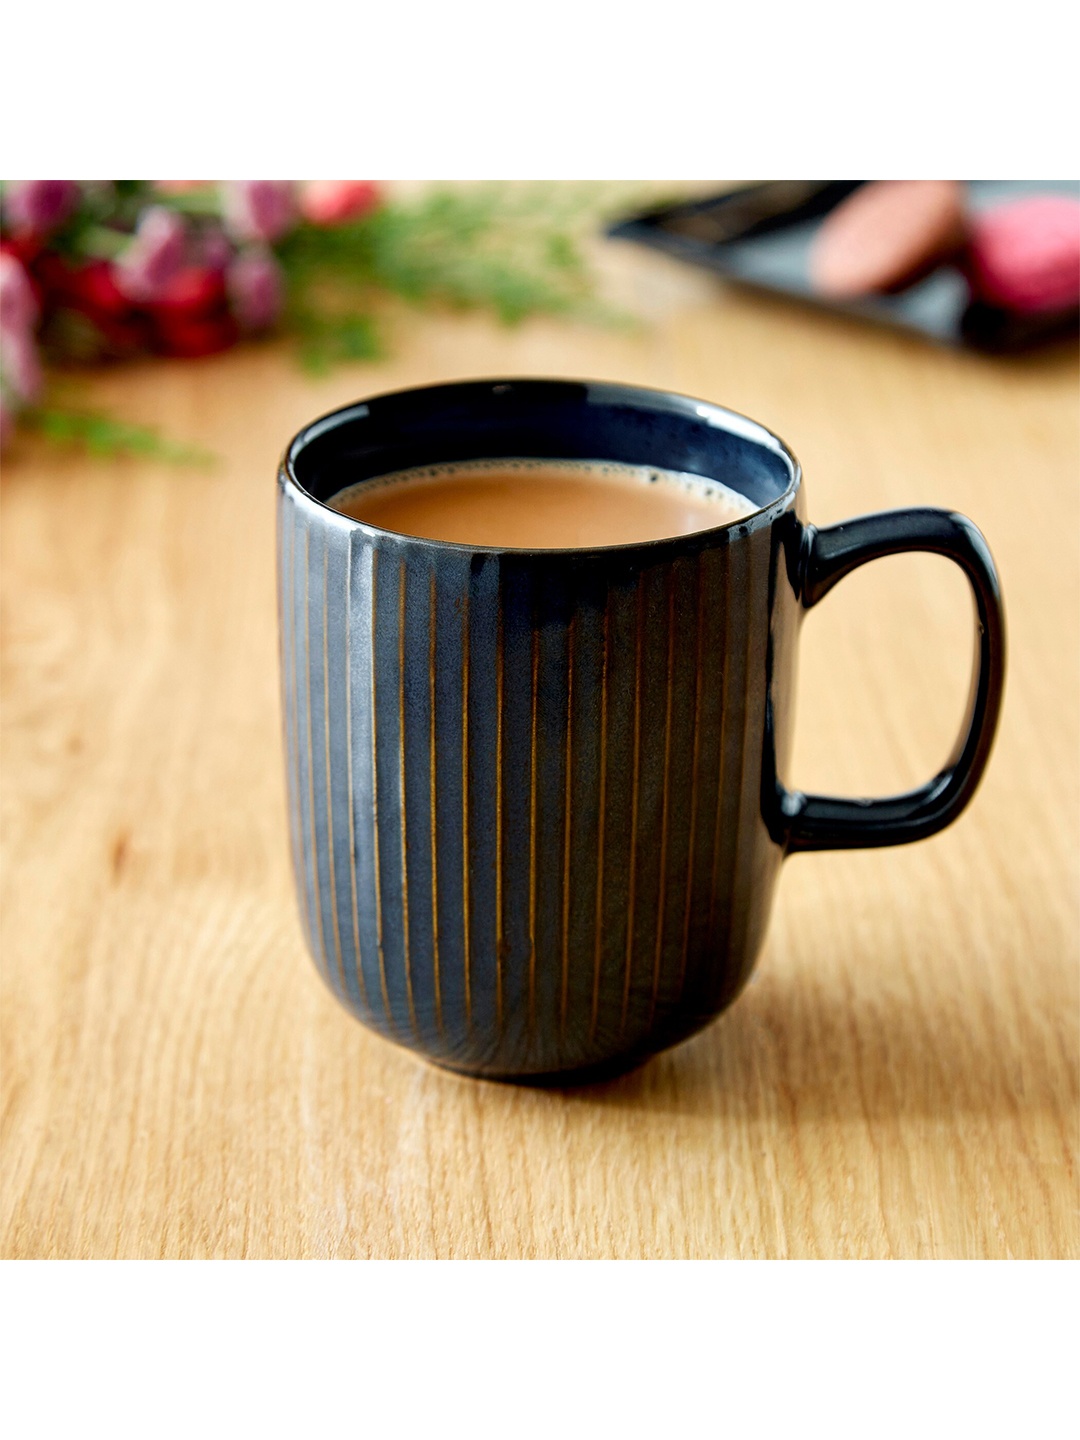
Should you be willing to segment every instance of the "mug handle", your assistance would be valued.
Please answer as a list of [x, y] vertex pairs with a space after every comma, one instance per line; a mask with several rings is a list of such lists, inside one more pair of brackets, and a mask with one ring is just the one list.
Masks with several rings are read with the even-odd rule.
[[966, 721], [947, 765], [922, 788], [880, 799], [847, 799], [779, 791], [787, 838], [787, 852], [880, 847], [913, 842], [934, 834], [955, 820], [971, 799], [985, 768], [998, 722], [1004, 683], [1005, 653], [1004, 613], [998, 575], [985, 539], [975, 525], [963, 515], [933, 508], [912, 508], [865, 516], [820, 530], [809, 524], [803, 529], [798, 567], [800, 600], [806, 610], [816, 605], [842, 577], [872, 559], [908, 551], [926, 551], [946, 556], [962, 567], [971, 584], [976, 610], [977, 653]]

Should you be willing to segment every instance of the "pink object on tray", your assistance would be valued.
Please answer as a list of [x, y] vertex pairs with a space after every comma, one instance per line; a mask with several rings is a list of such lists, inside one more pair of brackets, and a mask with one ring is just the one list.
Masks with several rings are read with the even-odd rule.
[[812, 246], [809, 263], [812, 281], [820, 293], [839, 299], [891, 292], [910, 285], [956, 254], [963, 243], [966, 231], [962, 187], [957, 181], [926, 180], [871, 181], [858, 188], [825, 217]]
[[966, 268], [975, 294], [983, 301], [1010, 310], [1027, 313], [1068, 310], [1080, 303], [1080, 201], [1067, 196], [1046, 194], [1018, 200], [973, 217]]

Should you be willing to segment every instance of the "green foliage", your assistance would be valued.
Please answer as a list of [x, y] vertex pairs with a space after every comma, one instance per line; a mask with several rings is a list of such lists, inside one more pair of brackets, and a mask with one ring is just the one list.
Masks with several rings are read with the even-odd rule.
[[[359, 352], [354, 339], [357, 311], [380, 293], [394, 295], [414, 305], [439, 305], [454, 309], [491, 308], [502, 321], [512, 325], [533, 314], [566, 315], [609, 320], [617, 318], [591, 298], [591, 279], [580, 245], [579, 231], [598, 218], [596, 187], [541, 185], [488, 184], [430, 189], [414, 199], [391, 202], [349, 224], [331, 228], [301, 227], [276, 247], [287, 278], [291, 304], [289, 320], [299, 330], [306, 359], [316, 355], [320, 364], [338, 358], [367, 358], [373, 351]], [[367, 344], [374, 345], [374, 330], [369, 327]]]
[[287, 325], [297, 338], [301, 362], [312, 374], [323, 374], [337, 363], [377, 359], [383, 352], [375, 323], [369, 315], [350, 313], [339, 313], [331, 309], [290, 309]]
[[20, 412], [19, 420], [51, 441], [83, 449], [92, 456], [114, 458], [137, 456], [176, 464], [207, 465], [215, 458], [205, 449], [165, 439], [154, 429], [122, 422], [99, 412], [40, 407]]
[[80, 206], [49, 239], [49, 249], [75, 265], [88, 258], [114, 259], [126, 244], [142, 210], [156, 199], [151, 183], [146, 181], [117, 181], [113, 182], [84, 182]]

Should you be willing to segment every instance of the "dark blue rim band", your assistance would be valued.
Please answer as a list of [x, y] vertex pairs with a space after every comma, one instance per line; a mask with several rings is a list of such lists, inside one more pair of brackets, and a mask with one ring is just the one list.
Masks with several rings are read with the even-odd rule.
[[[739, 524], [755, 529], [786, 507], [801, 481], [800, 465], [786, 444], [760, 424], [723, 407], [675, 393], [603, 382], [538, 379], [472, 381], [387, 393], [327, 414], [300, 430], [286, 449], [282, 467], [284, 479], [322, 507], [339, 490], [373, 476], [435, 463], [516, 456], [651, 464], [719, 480], [745, 495], [758, 509]], [[487, 553], [491, 548], [413, 539], [410, 543]], [[644, 549], [668, 542], [653, 541], [627, 549]], [[375, 536], [388, 533], [366, 525]]]

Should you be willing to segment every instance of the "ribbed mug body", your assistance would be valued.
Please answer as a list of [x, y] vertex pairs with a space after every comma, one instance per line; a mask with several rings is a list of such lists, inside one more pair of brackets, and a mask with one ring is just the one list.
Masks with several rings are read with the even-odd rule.
[[478, 551], [377, 531], [330, 510], [283, 467], [279, 485], [279, 567], [283, 696], [292, 850], [305, 933], [319, 971], [339, 1000], [368, 1026], [438, 1063], [475, 1074], [517, 1078], [566, 1077], [618, 1068], [686, 1037], [722, 1010], [745, 984], [763, 936], [782, 847], [769, 831], [762, 802], [787, 743], [798, 608], [789, 575], [797, 490], [739, 523], [675, 540], [589, 551]]

